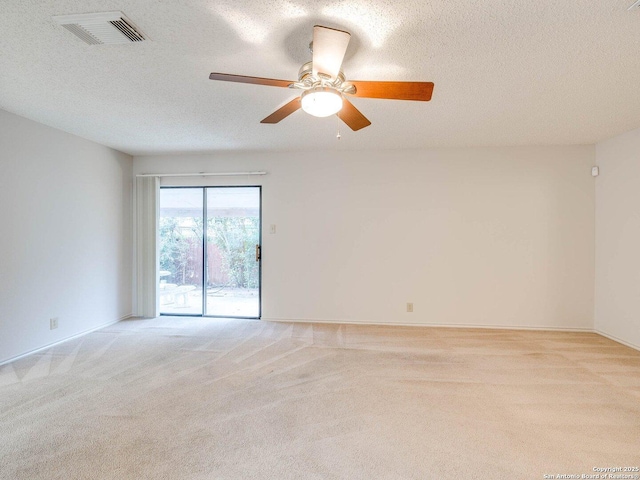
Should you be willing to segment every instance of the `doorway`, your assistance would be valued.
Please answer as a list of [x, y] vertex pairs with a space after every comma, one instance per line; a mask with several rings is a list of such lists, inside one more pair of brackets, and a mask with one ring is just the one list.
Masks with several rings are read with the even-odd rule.
[[159, 279], [158, 292], [161, 315], [188, 315], [259, 319], [261, 314], [261, 186], [231, 186], [227, 187], [160, 187], [159, 243]]

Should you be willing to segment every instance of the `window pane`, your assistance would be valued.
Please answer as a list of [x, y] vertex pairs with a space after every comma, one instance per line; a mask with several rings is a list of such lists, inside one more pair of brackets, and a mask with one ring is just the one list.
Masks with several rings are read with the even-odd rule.
[[160, 303], [160, 314], [202, 314], [203, 230], [203, 188], [161, 188], [160, 194], [159, 240], [160, 282], [158, 291]]
[[208, 274], [207, 289], [206, 314], [216, 316], [245, 317], [258, 318], [260, 314], [259, 280], [260, 264], [256, 259], [256, 247], [260, 240], [260, 189], [256, 187], [239, 187], [227, 188], [207, 188], [207, 237], [208, 241], [207, 260], [207, 270]]

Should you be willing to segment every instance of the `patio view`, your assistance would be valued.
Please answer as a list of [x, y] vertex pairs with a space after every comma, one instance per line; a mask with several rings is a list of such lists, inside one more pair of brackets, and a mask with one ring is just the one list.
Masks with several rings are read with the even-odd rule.
[[159, 239], [160, 243], [160, 277], [158, 290], [161, 314], [182, 315], [197, 315], [260, 318], [260, 263], [257, 258], [256, 249], [260, 242], [260, 187], [173, 187], [160, 189]]

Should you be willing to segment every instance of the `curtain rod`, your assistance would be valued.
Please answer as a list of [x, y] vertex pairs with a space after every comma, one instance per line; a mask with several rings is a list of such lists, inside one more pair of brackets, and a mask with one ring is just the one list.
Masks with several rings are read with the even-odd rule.
[[265, 171], [253, 171], [251, 172], [216, 172], [182, 173], [149, 173], [137, 174], [136, 177], [180, 177], [203, 176], [238, 176], [261, 175], [265, 175], [268, 173]]

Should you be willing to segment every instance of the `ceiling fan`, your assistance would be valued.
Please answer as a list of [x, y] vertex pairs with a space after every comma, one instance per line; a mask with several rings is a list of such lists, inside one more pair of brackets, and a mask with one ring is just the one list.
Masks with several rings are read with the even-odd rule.
[[348, 32], [316, 25], [313, 31], [313, 41], [310, 47], [312, 51], [312, 61], [306, 63], [300, 68], [297, 81], [291, 81], [229, 74], [219, 73], [211, 73], [209, 79], [215, 80], [290, 88], [302, 90], [301, 95], [293, 99], [270, 115], [263, 119], [260, 123], [275, 124], [301, 108], [313, 116], [324, 117], [335, 114], [356, 132], [372, 123], [348, 100], [347, 96], [384, 99], [426, 101], [431, 99], [434, 84], [430, 82], [358, 81], [348, 81], [341, 69], [342, 64], [351, 36]]

